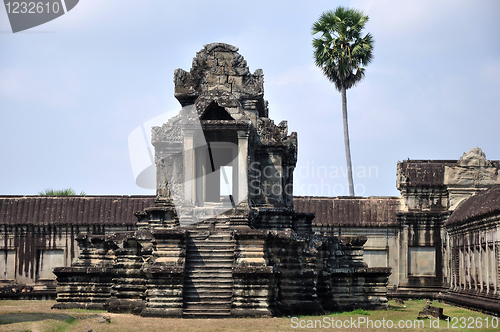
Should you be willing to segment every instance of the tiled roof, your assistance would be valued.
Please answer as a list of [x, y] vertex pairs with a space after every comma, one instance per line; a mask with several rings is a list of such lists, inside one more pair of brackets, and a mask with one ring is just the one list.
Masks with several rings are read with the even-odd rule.
[[[0, 196], [0, 224], [97, 224], [120, 225], [135, 225], [137, 218], [132, 214], [136, 211], [141, 211], [153, 204], [155, 196], [64, 196], [54, 197], [32, 196]], [[302, 213], [315, 213], [313, 224], [320, 225], [371, 226], [396, 226], [396, 212], [399, 207], [399, 199], [395, 197], [343, 198], [315, 197], [294, 197], [294, 205], [297, 212]]]
[[135, 225], [137, 219], [132, 212], [141, 211], [152, 205], [155, 198], [154, 196], [0, 196], [0, 224], [96, 224], [123, 225]]
[[446, 225], [453, 225], [462, 224], [466, 222], [476, 220], [500, 213], [500, 185], [497, 185], [489, 189], [478, 193], [459, 204], [459, 205], [447, 220]]
[[325, 197], [307, 197], [299, 196], [294, 198], [294, 206], [296, 211], [302, 213], [315, 213], [315, 217], [312, 222], [316, 226], [329, 226], [374, 227], [396, 226], [397, 222], [396, 213], [399, 208], [400, 203], [400, 199], [396, 197], [370, 197], [366, 198], [360, 197], [339, 197], [335, 198]]

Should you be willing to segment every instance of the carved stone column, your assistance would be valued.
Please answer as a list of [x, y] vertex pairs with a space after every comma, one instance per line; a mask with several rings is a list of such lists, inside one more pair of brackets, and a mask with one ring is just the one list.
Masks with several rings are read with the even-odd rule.
[[242, 203], [246, 206], [248, 203], [248, 176], [247, 169], [248, 151], [248, 147], [249, 133], [246, 131], [238, 131], [238, 155], [237, 159], [238, 163], [238, 187], [236, 201]]
[[184, 190], [184, 202], [192, 205], [195, 201], [196, 188], [195, 183], [196, 176], [195, 173], [196, 169], [195, 164], [194, 136], [194, 129], [188, 128], [183, 128], [184, 140], [184, 181], [185, 185]]

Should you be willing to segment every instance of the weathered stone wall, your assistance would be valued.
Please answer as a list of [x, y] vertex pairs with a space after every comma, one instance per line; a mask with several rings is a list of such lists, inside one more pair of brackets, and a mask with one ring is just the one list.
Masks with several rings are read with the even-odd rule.
[[[89, 225], [59, 224], [61, 225], [0, 225], [0, 240], [3, 245], [1, 251], [0, 270], [2, 274], [0, 284], [6, 285], [5, 292], [1, 295], [7, 297], [42, 296], [53, 297], [56, 285], [55, 281], [56, 277], [51, 270], [56, 266], [70, 266], [80, 254], [76, 238], [80, 233], [107, 234], [126, 231], [130, 228], [126, 226], [118, 227], [107, 227], [93, 224]], [[17, 290], [20, 285], [29, 285], [31, 294], [20, 294]]]
[[[80, 254], [76, 238], [80, 233], [102, 235], [134, 229], [136, 220], [132, 213], [135, 209], [140, 210], [153, 203], [153, 197], [135, 196], [96, 196], [51, 197], [29, 196], [5, 196], [0, 198], [0, 275], [0, 285], [5, 285], [2, 289], [2, 296], [15, 298], [29, 296], [54, 296], [56, 284], [52, 269], [57, 266], [70, 266]], [[28, 285], [29, 294], [22, 293], [23, 285]]]
[[333, 236], [364, 236], [368, 239], [364, 245], [363, 261], [370, 267], [391, 267], [393, 271], [389, 278], [388, 288], [396, 289], [400, 281], [398, 271], [400, 256], [400, 223], [397, 217], [402, 201], [401, 197], [370, 197], [366, 198], [360, 197], [340, 197], [336, 198], [320, 197], [294, 197], [295, 210], [301, 212], [314, 212], [315, 216], [311, 223], [312, 233]]
[[400, 262], [404, 262], [404, 264], [399, 264], [399, 283], [394, 295], [406, 297], [432, 297], [438, 292], [443, 291], [446, 287], [446, 270], [442, 268], [446, 265], [445, 249], [443, 245], [445, 240], [446, 235], [443, 227], [447, 216], [446, 213], [427, 211], [429, 212], [409, 213], [405, 212], [398, 214], [401, 224], [400, 245]]
[[495, 186], [472, 197], [460, 204], [445, 224], [449, 235], [449, 256], [450, 274], [449, 291], [441, 296], [444, 300], [455, 302], [465, 306], [479, 308], [489, 312], [500, 313], [500, 186]]

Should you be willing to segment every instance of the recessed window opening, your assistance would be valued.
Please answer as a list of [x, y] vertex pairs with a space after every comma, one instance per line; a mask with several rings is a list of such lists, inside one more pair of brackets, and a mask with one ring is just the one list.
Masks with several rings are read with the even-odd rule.
[[235, 144], [227, 142], [212, 142], [208, 141], [205, 149], [200, 151], [198, 154], [202, 161], [199, 173], [201, 177], [199, 183], [200, 188], [198, 192], [198, 201], [200, 205], [213, 204], [221, 204], [230, 206], [234, 206], [235, 199], [233, 196], [236, 191], [236, 163], [235, 159], [237, 148]]
[[220, 169], [221, 174], [220, 179], [220, 201], [224, 203], [231, 203], [232, 191], [232, 179], [233, 167], [231, 166], [224, 166], [220, 167]]
[[215, 101], [212, 101], [205, 111], [203, 115], [200, 120], [234, 120], [224, 107], [219, 106]]

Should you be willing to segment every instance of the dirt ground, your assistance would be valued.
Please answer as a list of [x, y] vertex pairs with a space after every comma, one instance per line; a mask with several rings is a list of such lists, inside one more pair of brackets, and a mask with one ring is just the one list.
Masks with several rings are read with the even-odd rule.
[[[47, 331], [62, 332], [90, 332], [167, 331], [171, 332], [212, 331], [273, 331], [291, 331], [302, 330], [325, 331], [329, 330], [338, 331], [421, 331], [425, 330], [442, 331], [500, 331], [500, 326], [498, 318], [440, 303], [432, 304], [444, 308], [444, 313], [455, 318], [458, 323], [453, 326], [446, 321], [428, 320], [416, 320], [418, 313], [425, 304], [423, 300], [415, 300], [400, 304], [390, 301], [391, 310], [383, 311], [365, 311], [361, 310], [345, 313], [338, 313], [322, 316], [310, 316], [267, 318], [192, 319], [145, 318], [129, 314], [113, 314], [99, 311], [71, 310], [55, 310], [50, 308], [56, 301], [0, 301], [0, 331], [19, 332], [43, 332]], [[383, 326], [390, 321], [396, 324], [401, 320], [407, 325], [403, 328]], [[358, 324], [362, 320], [372, 320], [372, 326]], [[472, 329], [470, 324], [461, 329], [461, 320], [468, 323], [474, 321]], [[342, 326], [334, 327], [335, 323], [342, 323]], [[103, 317], [109, 317], [111, 322], [107, 322]], [[355, 321], [354, 326], [346, 326]], [[414, 324], [423, 324], [417, 327], [411, 325]]]

